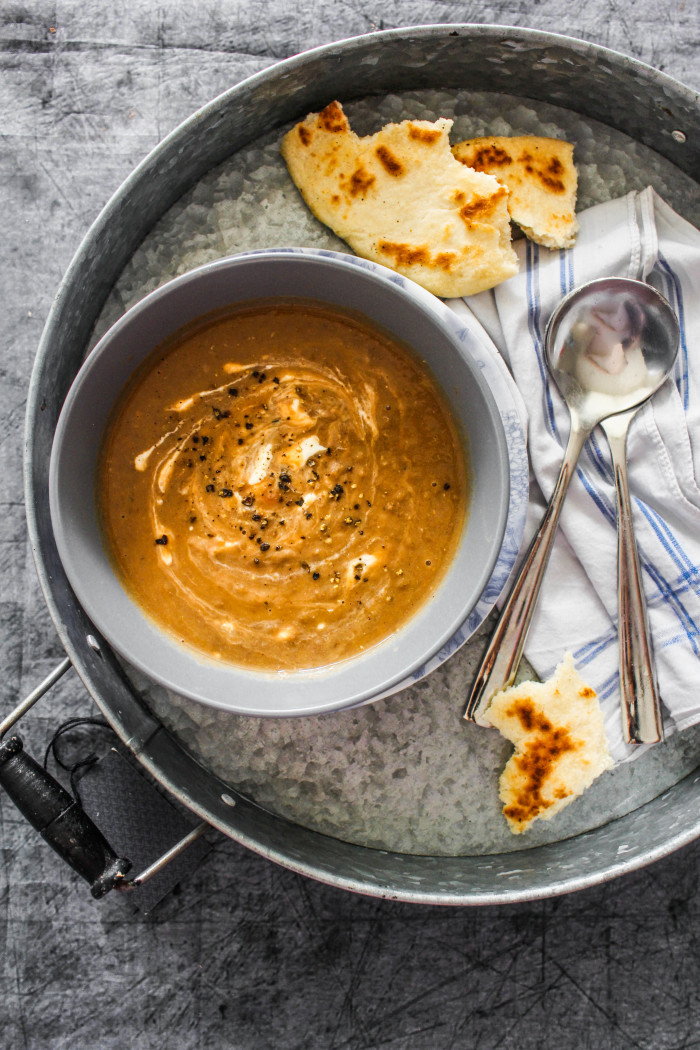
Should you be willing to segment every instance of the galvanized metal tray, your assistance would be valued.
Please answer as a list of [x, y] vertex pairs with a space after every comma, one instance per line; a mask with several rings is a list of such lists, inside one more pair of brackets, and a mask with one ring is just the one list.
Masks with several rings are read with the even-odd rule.
[[361, 96], [427, 89], [468, 88], [553, 103], [600, 121], [653, 148], [693, 179], [700, 168], [700, 104], [697, 95], [654, 70], [612, 52], [577, 41], [526, 30], [469, 26], [436, 26], [379, 33], [317, 49], [258, 74], [219, 97], [170, 135], [127, 180], [92, 227], [65, 277], [45, 329], [33, 372], [27, 415], [26, 485], [29, 528], [42, 588], [64, 646], [93, 697], [124, 742], [159, 781], [204, 820], [250, 848], [294, 870], [350, 890], [421, 903], [460, 904], [497, 903], [546, 896], [586, 886], [647, 863], [694, 839], [700, 832], [700, 775], [692, 774], [638, 810], [583, 835], [531, 849], [480, 856], [417, 856], [363, 847], [300, 826], [255, 806], [195, 761], [140, 700], [107, 645], [99, 638], [71, 592], [56, 552], [48, 513], [47, 474], [53, 432], [63, 399], [84, 356], [104, 301], [141, 241], [177, 199], [234, 151], [335, 97], [345, 102]]

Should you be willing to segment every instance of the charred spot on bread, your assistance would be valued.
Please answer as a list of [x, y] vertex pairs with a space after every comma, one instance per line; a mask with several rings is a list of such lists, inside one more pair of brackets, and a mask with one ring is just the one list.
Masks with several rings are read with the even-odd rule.
[[349, 124], [342, 108], [337, 101], [332, 101], [319, 113], [319, 122], [321, 127], [325, 130], [334, 133], [349, 131]]
[[430, 252], [427, 245], [417, 247], [413, 247], [409, 245], [386, 241], [380, 241], [377, 246], [379, 251], [386, 256], [391, 256], [399, 265], [408, 266], [418, 263], [425, 265], [429, 264], [430, 256]]
[[404, 168], [400, 161], [395, 156], [385, 145], [380, 145], [375, 150], [377, 157], [384, 168], [391, 176], [401, 176], [404, 172]]
[[543, 794], [543, 789], [555, 768], [557, 760], [562, 754], [580, 749], [581, 744], [573, 739], [567, 731], [562, 729], [553, 729], [550, 724], [549, 730], [531, 743], [525, 753], [514, 757], [513, 762], [519, 774], [520, 784], [516, 791], [514, 801], [503, 808], [505, 817], [520, 824], [530, 822], [559, 801], [566, 799], [569, 794], [564, 787], [555, 788], [550, 799]]
[[432, 144], [441, 138], [442, 133], [437, 129], [424, 127], [410, 122], [408, 126], [409, 136], [412, 140], [422, 142], [426, 144]]
[[[492, 166], [500, 167], [512, 163], [512, 157], [505, 149], [495, 144], [491, 144], [477, 150], [469, 166], [476, 168], [476, 170], [486, 170]], [[464, 159], [462, 163], [468, 163]]]
[[374, 184], [376, 180], [375, 176], [371, 174], [360, 164], [357, 169], [352, 174], [349, 181], [349, 193], [354, 197], [366, 193], [369, 188]]
[[434, 263], [436, 267], [448, 273], [453, 267], [457, 260], [455, 253], [445, 252], [440, 252], [435, 255], [434, 259]]
[[387, 241], [379, 241], [377, 247], [379, 252], [393, 259], [396, 265], [402, 267], [407, 267], [419, 264], [426, 267], [434, 267], [447, 272], [457, 263], [457, 254], [450, 252], [440, 252], [433, 256], [428, 245], [414, 246]]
[[502, 186], [495, 193], [487, 197], [482, 197], [476, 196], [461, 206], [459, 210], [459, 214], [466, 222], [473, 221], [483, 220], [493, 213], [493, 210], [498, 201], [507, 196], [507, 189]]
[[537, 175], [545, 188], [554, 193], [560, 194], [565, 192], [566, 188], [564, 182], [562, 181], [563, 167], [558, 158], [552, 157], [544, 170], [538, 170]]

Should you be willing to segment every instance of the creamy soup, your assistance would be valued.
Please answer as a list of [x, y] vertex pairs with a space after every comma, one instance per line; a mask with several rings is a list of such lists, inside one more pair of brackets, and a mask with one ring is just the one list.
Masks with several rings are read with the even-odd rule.
[[211, 658], [267, 671], [315, 668], [354, 656], [396, 631], [432, 596], [454, 553], [463, 528], [468, 499], [468, 471], [464, 448], [446, 401], [426, 368], [408, 348], [354, 314], [304, 300], [258, 300], [222, 314], [207, 316], [161, 345], [140, 368], [119, 401], [108, 426], [100, 458], [98, 494], [106, 542], [125, 587], [146, 613], [180, 642]]

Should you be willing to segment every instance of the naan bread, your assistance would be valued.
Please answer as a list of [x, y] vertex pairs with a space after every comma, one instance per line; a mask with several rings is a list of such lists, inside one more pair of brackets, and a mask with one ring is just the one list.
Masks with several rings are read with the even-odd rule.
[[573, 145], [562, 140], [533, 136], [476, 138], [459, 143], [453, 147], [453, 155], [467, 166], [493, 175], [509, 189], [508, 208], [511, 217], [531, 240], [551, 248], [566, 248], [573, 245], [578, 228], [575, 212], [577, 185], [577, 173], [573, 160]]
[[595, 692], [583, 682], [575, 669], [571, 655], [567, 654], [552, 678], [546, 683], [525, 682], [497, 693], [487, 710], [486, 719], [516, 746], [500, 778], [500, 797], [504, 804], [503, 812], [512, 831], [517, 834], [526, 830], [538, 818], [548, 820], [583, 792], [604, 771], [612, 766], [600, 707]]
[[393, 268], [441, 297], [465, 296], [490, 288], [518, 272], [518, 259], [512, 248], [506, 190], [490, 175], [465, 168], [451, 154], [449, 142], [450, 120], [410, 121], [387, 125], [374, 135], [359, 137], [353, 132], [339, 102], [331, 102], [322, 112], [309, 115], [283, 138], [281, 150], [292, 177], [313, 214], [346, 241], [358, 255]]

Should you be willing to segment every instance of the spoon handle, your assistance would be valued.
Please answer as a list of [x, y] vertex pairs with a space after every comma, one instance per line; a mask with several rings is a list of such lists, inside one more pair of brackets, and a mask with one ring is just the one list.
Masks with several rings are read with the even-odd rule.
[[489, 723], [484, 716], [492, 697], [499, 691], [512, 683], [518, 667], [552, 547], [564, 498], [585, 440], [591, 429], [572, 419], [570, 435], [559, 475], [546, 512], [529, 548], [509, 596], [504, 606], [476, 677], [463, 718], [488, 727]]
[[638, 744], [658, 742], [664, 737], [657, 686], [649, 633], [647, 612], [638, 553], [633, 529], [626, 463], [626, 446], [627, 428], [634, 413], [629, 413], [629, 418], [620, 430], [604, 426], [610, 446], [615, 479], [617, 506], [618, 594], [620, 690], [623, 732], [626, 742]]

